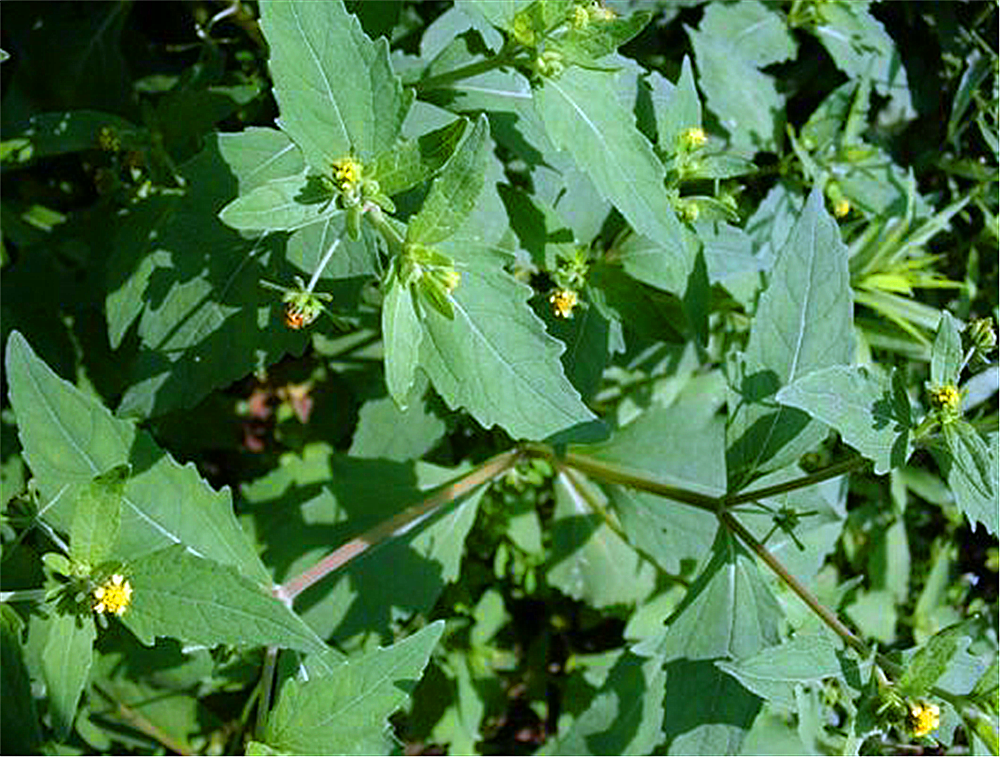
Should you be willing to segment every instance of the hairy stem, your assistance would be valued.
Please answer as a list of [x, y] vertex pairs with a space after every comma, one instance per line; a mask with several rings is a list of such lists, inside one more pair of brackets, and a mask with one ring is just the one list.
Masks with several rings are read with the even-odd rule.
[[865, 458], [858, 456], [827, 466], [807, 475], [784, 483], [723, 497], [720, 503], [726, 507], [730, 507], [770, 497], [816, 484], [837, 477], [854, 470], [864, 467], [868, 463]]
[[422, 79], [412, 84], [418, 94], [447, 86], [453, 83], [511, 64], [513, 60], [517, 45], [506, 44], [495, 56], [466, 65], [456, 69]]
[[513, 449], [499, 454], [486, 461], [474, 470], [442, 486], [421, 502], [382, 522], [338, 548], [311, 568], [281, 585], [274, 588], [272, 593], [278, 598], [290, 603], [296, 596], [352, 560], [389, 538], [402, 534], [446, 504], [453, 502], [481, 485], [490, 481], [515, 466], [524, 454], [520, 449]]

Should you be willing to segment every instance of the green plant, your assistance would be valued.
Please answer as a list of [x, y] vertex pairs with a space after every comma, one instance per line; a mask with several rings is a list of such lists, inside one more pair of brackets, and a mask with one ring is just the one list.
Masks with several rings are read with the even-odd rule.
[[[180, 5], [196, 56], [181, 64], [164, 53], [133, 81], [124, 56], [143, 9], [116, 4], [89, 6], [80, 40], [46, 64], [31, 55], [60, 25], [39, 5], [18, 9], [3, 97], [5, 409], [3, 419], [3, 751], [387, 753], [406, 748], [557, 753], [894, 753], [918, 746], [997, 753], [997, 236], [996, 51], [982, 39], [997, 9], [892, 11], [845, 2], [634, 4], [565, 0], [457, 3], [453, 6], [262, 0], [256, 5]], [[942, 133], [914, 116], [934, 110], [933, 96], [908, 79], [907, 25], [939, 38], [938, 87], [953, 99]], [[57, 88], [37, 81], [63, 54], [75, 62]], [[665, 58], [662, 40], [682, 39]]]

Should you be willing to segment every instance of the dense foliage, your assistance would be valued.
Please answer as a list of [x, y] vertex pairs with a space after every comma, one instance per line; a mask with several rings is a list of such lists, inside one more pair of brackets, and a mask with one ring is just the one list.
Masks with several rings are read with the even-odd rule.
[[2, 36], [2, 524], [2, 753], [378, 753], [703, 754], [998, 752], [998, 366], [998, 76], [997, 3], [887, 3], [847, 0], [469, 0], [461, 2], [4, 3]]

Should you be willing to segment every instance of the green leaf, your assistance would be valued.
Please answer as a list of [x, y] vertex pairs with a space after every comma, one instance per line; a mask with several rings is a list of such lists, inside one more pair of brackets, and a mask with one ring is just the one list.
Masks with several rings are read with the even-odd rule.
[[947, 453], [935, 452], [939, 465], [946, 474], [949, 486], [954, 494], [959, 507], [971, 523], [981, 522], [991, 534], [997, 534], [1000, 527], [1000, 515], [997, 510], [998, 485], [998, 470], [997, 433], [991, 433], [988, 444], [968, 422], [959, 419], [941, 426]]
[[759, 70], [762, 66], [795, 57], [794, 42], [781, 16], [755, 0], [746, 0], [742, 3], [709, 5], [697, 30], [687, 30], [695, 51], [700, 85], [709, 107], [718, 117], [720, 123], [729, 132], [732, 148], [751, 153], [763, 149], [772, 149], [779, 144], [784, 101], [777, 91], [773, 79]]
[[450, 320], [431, 308], [426, 308], [420, 362], [436, 389], [452, 408], [464, 406], [486, 429], [497, 423], [515, 438], [541, 439], [593, 417], [563, 373], [559, 358], [561, 343], [546, 334], [542, 323], [525, 304], [532, 290], [497, 268], [496, 262], [473, 261], [461, 269], [462, 281], [450, 297], [455, 317]]
[[231, 567], [193, 555], [182, 545], [175, 545], [129, 561], [126, 576], [133, 588], [132, 602], [120, 619], [145, 644], [152, 645], [157, 636], [172, 636], [185, 642], [212, 646], [219, 644], [235, 644], [253, 646], [273, 645], [310, 652], [323, 652], [327, 646], [304, 622], [279, 600], [267, 594]]
[[407, 409], [418, 363], [423, 333], [420, 320], [415, 309], [412, 287], [402, 282], [398, 276], [393, 276], [382, 306], [382, 329], [385, 358], [385, 371], [386, 383], [390, 394], [400, 409]]
[[636, 12], [625, 18], [615, 18], [587, 24], [580, 28], [572, 27], [563, 35], [550, 41], [545, 48], [560, 52], [566, 61], [578, 65], [585, 66], [592, 65], [604, 57], [614, 52], [621, 46], [640, 33], [649, 21], [651, 14], [647, 11]]
[[665, 79], [656, 71], [650, 72], [648, 79], [652, 90], [651, 95], [656, 124], [658, 147], [663, 154], [668, 155], [675, 153], [677, 146], [677, 138], [685, 129], [702, 126], [702, 111], [701, 102], [695, 85], [692, 65], [689, 56], [685, 56], [682, 61], [680, 75], [675, 86]]
[[744, 738], [761, 708], [761, 700], [742, 687], [736, 680], [707, 660], [673, 660], [666, 665], [666, 685], [664, 733], [667, 746], [665, 754], [674, 755], [731, 755], [739, 753]]
[[230, 227], [241, 230], [266, 230], [271, 231], [294, 230], [343, 212], [335, 205], [333, 191], [322, 189], [314, 179], [301, 175], [272, 180], [257, 186], [248, 193], [241, 195], [227, 205], [219, 214], [219, 218]]
[[394, 146], [412, 99], [412, 90], [404, 91], [389, 62], [388, 41], [383, 37], [373, 43], [365, 34], [356, 18], [347, 13], [340, 0], [323, 3], [291, 3], [272, 0], [261, 4], [261, 27], [267, 39], [271, 54], [269, 65], [281, 114], [279, 125], [301, 148], [308, 164], [321, 173], [329, 171], [331, 161], [352, 153], [364, 162]]
[[74, 515], [70, 497], [58, 499], [65, 487], [89, 484], [94, 477], [127, 460], [134, 472], [126, 484], [122, 507], [122, 521], [116, 556], [128, 561], [177, 542], [206, 557], [235, 567], [252, 580], [269, 583], [269, 575], [233, 516], [230, 492], [215, 492], [202, 480], [192, 462], [183, 467], [157, 447], [148, 433], [137, 431], [133, 423], [117, 419], [97, 401], [56, 376], [37, 356], [19, 333], [13, 332], [7, 342], [6, 366], [11, 402], [18, 419], [19, 433], [25, 456], [44, 499], [55, 502], [46, 510], [45, 519], [58, 528], [68, 531]]
[[678, 254], [678, 248], [674, 245], [664, 245], [640, 234], [631, 234], [620, 244], [615, 247], [615, 259], [621, 262], [625, 272], [637, 280], [679, 296], [683, 295], [687, 287], [689, 277], [694, 268], [698, 249], [697, 243], [682, 245], [683, 254]]
[[445, 423], [420, 402], [415, 402], [402, 412], [391, 397], [385, 397], [367, 402], [360, 408], [358, 422], [349, 452], [352, 457], [379, 458], [401, 462], [418, 459], [431, 450], [447, 429]]
[[430, 191], [419, 212], [408, 221], [406, 242], [430, 245], [443, 241], [454, 234], [464, 223], [474, 208], [485, 181], [489, 124], [485, 115], [481, 115], [463, 142], [433, 183]]
[[830, 5], [821, 11], [824, 22], [815, 28], [815, 34], [830, 54], [837, 66], [851, 78], [868, 77], [879, 94], [891, 98], [897, 117], [904, 119], [916, 116], [912, 103], [906, 71], [894, 42], [881, 23], [870, 15], [867, 2], [857, 2], [844, 5]]
[[118, 538], [121, 522], [121, 513], [125, 487], [132, 471], [128, 463], [113, 467], [108, 471], [95, 477], [76, 499], [70, 535], [70, 556], [73, 561], [93, 567], [104, 561], [111, 553]]
[[73, 615], [55, 614], [47, 620], [48, 631], [41, 661], [42, 672], [48, 695], [49, 709], [57, 739], [64, 740], [72, 727], [81, 693], [88, 680], [93, 657], [93, 644], [96, 637], [96, 631], [93, 620], [90, 616], [80, 617]]
[[292, 754], [389, 754], [393, 744], [388, 717], [408, 700], [444, 630], [444, 621], [438, 621], [391, 647], [375, 649], [359, 658], [336, 664], [328, 675], [313, 676], [307, 681], [291, 679], [283, 686], [277, 706], [269, 718], [265, 741], [272, 749]]
[[[556, 505], [551, 528], [552, 539], [550, 565], [545, 577], [548, 583], [574, 599], [583, 601], [595, 608], [636, 604], [651, 594], [655, 587], [656, 570], [604, 522], [604, 518], [590, 506], [587, 498], [601, 500], [600, 495], [577, 474], [560, 473], [557, 477], [555, 495]], [[585, 496], [584, 487], [590, 491]]]
[[762, 698], [780, 706], [793, 710], [797, 709], [794, 684], [816, 684], [827, 678], [838, 678], [842, 676], [841, 664], [837, 656], [837, 647], [827, 634], [799, 635], [780, 645], [765, 648], [753, 656], [733, 662], [721, 661], [716, 662], [717, 667], [734, 677], [746, 688]]
[[4, 704], [0, 709], [0, 748], [4, 754], [36, 754], [42, 737], [37, 710], [31, 690], [31, 678], [25, 663], [25, 656], [21, 641], [22, 620], [9, 604], [5, 602], [0, 605], [0, 657], [4, 661], [0, 671], [0, 700]]
[[713, 547], [712, 558], [704, 567], [689, 589], [681, 605], [669, 621], [663, 644], [663, 652], [667, 661], [679, 658], [702, 660], [724, 657], [746, 658], [779, 641], [778, 625], [782, 617], [782, 611], [771, 591], [763, 581], [753, 557], [724, 529], [720, 529]]
[[432, 177], [448, 162], [465, 132], [468, 122], [465, 118], [457, 119], [448, 125], [422, 135], [416, 139], [403, 139], [394, 148], [377, 156], [370, 171], [366, 168], [366, 172], [379, 182], [380, 191], [388, 196], [396, 195], [413, 187]]
[[567, 732], [556, 737], [555, 749], [547, 749], [542, 753], [560, 755], [651, 754], [663, 738], [664, 707], [662, 694], [666, 678], [662, 661], [655, 658], [643, 660], [626, 651], [615, 663], [606, 680], [587, 708], [575, 718]]
[[847, 443], [875, 462], [875, 473], [881, 475], [906, 463], [912, 450], [909, 432], [913, 427], [910, 404], [901, 375], [894, 371], [890, 377], [863, 367], [833, 366], [803, 376], [780, 390], [775, 397], [779, 403], [802, 409], [818, 420], [836, 429]]
[[946, 311], [942, 311], [931, 353], [931, 384], [938, 387], [949, 385], [958, 386], [961, 368], [963, 364], [963, 355], [961, 338], [958, 321]]
[[274, 180], [301, 175], [305, 172], [305, 163], [301, 152], [286, 134], [276, 129], [256, 127], [250, 127], [237, 133], [220, 133], [216, 135], [219, 150], [224, 160], [237, 179], [240, 194], [246, 194], [260, 186]]
[[922, 645], [909, 661], [899, 682], [900, 691], [905, 695], [916, 698], [925, 696], [944, 674], [948, 668], [949, 664], [962, 647], [967, 645], [969, 636], [968, 624], [963, 622], [948, 627], [936, 633]]
[[648, 141], [636, 128], [634, 116], [619, 101], [614, 82], [615, 74], [571, 68], [557, 79], [546, 79], [541, 87], [534, 92], [535, 105], [549, 137], [558, 149], [569, 151], [578, 166], [590, 176], [601, 196], [614, 204], [630, 224], [640, 233], [671, 250], [673, 255], [683, 258], [685, 253], [680, 224], [671, 207], [663, 184], [665, 171]]
[[286, 247], [286, 259], [305, 273], [311, 276], [334, 244], [338, 245], [332, 256], [325, 264], [319, 280], [371, 276], [377, 273], [378, 234], [367, 223], [362, 226], [360, 239], [352, 239], [347, 230], [347, 213], [339, 213], [296, 230], [288, 240]]
[[732, 487], [743, 487], [756, 472], [775, 470], [789, 464], [822, 438], [826, 430], [800, 410], [773, 406], [776, 391], [808, 373], [831, 366], [849, 364], [853, 356], [853, 302], [847, 263], [847, 254], [838, 228], [825, 210], [822, 192], [816, 187], [790, 233], [770, 274], [768, 287], [761, 296], [743, 360], [730, 375], [731, 394], [727, 436], [727, 473]]

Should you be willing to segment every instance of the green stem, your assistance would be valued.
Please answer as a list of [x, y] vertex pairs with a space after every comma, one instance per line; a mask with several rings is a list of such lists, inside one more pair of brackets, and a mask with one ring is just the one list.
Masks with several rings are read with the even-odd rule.
[[820, 603], [817, 598], [786, 569], [769, 550], [754, 537], [730, 512], [719, 512], [720, 521], [755, 553], [811, 610], [864, 659], [870, 656], [870, 651], [865, 643], [841, 622], [834, 613]]
[[380, 523], [361, 535], [344, 544], [311, 568], [272, 590], [273, 595], [289, 604], [299, 594], [378, 544], [409, 529], [417, 521], [426, 517], [443, 506], [456, 500], [507, 471], [521, 460], [524, 453], [518, 449], [512, 449], [494, 456], [469, 473], [464, 475], [441, 487], [421, 502]]
[[394, 257], [402, 252], [405, 245], [405, 240], [389, 223], [379, 206], [373, 203], [366, 211], [365, 216], [374, 227], [382, 236], [385, 239], [390, 257]]
[[732, 495], [727, 495], [722, 498], [721, 503], [726, 508], [770, 497], [816, 484], [839, 476], [862, 467], [868, 462], [865, 458], [858, 456], [828, 466], [805, 476], [784, 483]]
[[[661, 496], [715, 513], [718, 509], [720, 502], [718, 498], [702, 494], [685, 489], [664, 484], [651, 480], [642, 474], [617, 465], [597, 460], [588, 456], [575, 453], [566, 453], [560, 460], [566, 464], [589, 475], [593, 475], [609, 483], [624, 485]], [[554, 454], [550, 452], [550, 457], [555, 460]]]
[[258, 740], [264, 741], [268, 719], [270, 714], [271, 702], [275, 680], [276, 663], [279, 650], [277, 646], [268, 646], [265, 651], [265, 656], [261, 674], [260, 685], [258, 691], [255, 733]]
[[493, 57], [484, 59], [453, 70], [417, 81], [412, 85], [416, 90], [418, 94], [447, 86], [455, 82], [475, 76], [510, 64], [514, 61], [514, 57], [519, 45], [512, 45], [505, 43], [504, 47]]

